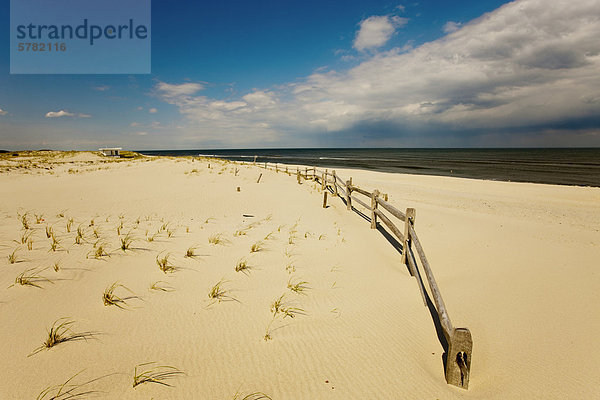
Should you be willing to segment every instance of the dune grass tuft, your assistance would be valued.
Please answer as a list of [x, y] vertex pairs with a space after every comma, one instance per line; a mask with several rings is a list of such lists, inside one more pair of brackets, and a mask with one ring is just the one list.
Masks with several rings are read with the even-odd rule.
[[24, 286], [29, 286], [33, 287], [42, 288], [41, 283], [45, 282], [52, 283], [52, 281], [40, 275], [38, 275], [40, 271], [36, 270], [35, 268], [31, 268], [24, 271], [17, 276], [13, 285], [18, 284]]
[[185, 254], [184, 257], [189, 258], [194, 258], [199, 256], [196, 252], [197, 247], [196, 246], [192, 246], [187, 249]]
[[56, 400], [79, 399], [84, 399], [92, 395], [99, 393], [99, 391], [87, 388], [86, 386], [107, 376], [108, 375], [90, 380], [79, 384], [72, 383], [77, 376], [84, 371], [81, 371], [74, 375], [63, 383], [62, 384], [50, 386], [43, 390], [36, 398], [36, 400]]
[[250, 266], [245, 258], [241, 258], [237, 263], [235, 267], [235, 271], [237, 272], [241, 272], [249, 276], [249, 272], [254, 268]]
[[[104, 290], [102, 297], [103, 303], [105, 306], [109, 306], [113, 305], [123, 310], [127, 304], [127, 300], [134, 298], [138, 298], [136, 297], [133, 291], [121, 284], [116, 281]], [[116, 295], [115, 291], [120, 288], [121, 288], [131, 293], [134, 296], [123, 297]]]
[[71, 218], [69, 218], [67, 223], [66, 225], [66, 229], [67, 233], [70, 233], [71, 231], [72, 226], [74, 222], [74, 220], [71, 216]]
[[211, 235], [208, 237], [208, 241], [210, 244], [217, 245], [224, 245], [228, 243], [228, 242], [223, 236], [223, 234], [219, 233], [220, 234], [215, 234]]
[[256, 241], [251, 247], [250, 252], [252, 253], [259, 252], [263, 250], [264, 250], [264, 245], [262, 241]]
[[272, 303], [270, 309], [272, 314], [274, 318], [281, 314], [285, 320], [286, 317], [294, 318], [298, 315], [306, 315], [304, 310], [301, 308], [291, 306], [290, 303], [285, 300], [286, 295], [285, 293], [282, 295]]
[[53, 234], [53, 230], [52, 226], [48, 225], [46, 225], [45, 230], [46, 235], [49, 240]]
[[220, 302], [225, 301], [238, 301], [234, 297], [230, 295], [230, 291], [224, 288], [224, 286], [228, 282], [222, 279], [212, 287], [208, 293], [208, 297], [213, 300]]
[[160, 291], [167, 292], [171, 292], [175, 290], [175, 289], [166, 282], [164, 281], [157, 281], [150, 284], [150, 290]]
[[13, 252], [8, 255], [8, 257], [7, 257], [10, 264], [15, 264], [17, 261], [18, 263], [18, 258], [16, 254], [19, 249], [18, 246]]
[[177, 269], [174, 265], [169, 262], [170, 253], [167, 253], [167, 254], [161, 257], [161, 254], [158, 254], [156, 258], [156, 262], [160, 270], [164, 273], [172, 273], [176, 271]]
[[288, 280], [287, 288], [295, 293], [304, 294], [304, 290], [305, 291], [311, 288], [310, 287], [306, 285], [309, 283], [305, 281], [301, 281], [293, 282], [291, 278], [290, 278], [289, 282]]
[[128, 233], [122, 238], [120, 238], [120, 246], [121, 250], [125, 251], [130, 249], [132, 244], [133, 244], [134, 239], [131, 237], [130, 233]]
[[156, 366], [149, 369], [141, 370], [137, 371], [139, 367], [145, 367], [156, 363], [154, 361], [137, 365], [134, 369], [133, 387], [146, 383], [154, 383], [170, 387], [172, 386], [165, 381], [184, 374], [184, 372], [173, 366]]
[[58, 250], [60, 244], [60, 240], [52, 233], [51, 239], [52, 239], [50, 247], [50, 250], [55, 252], [56, 251]]
[[60, 318], [53, 323], [52, 327], [48, 330], [47, 337], [43, 344], [32, 352], [29, 356], [31, 356], [45, 349], [49, 349], [61, 343], [71, 341], [86, 340], [94, 337], [98, 334], [95, 332], [80, 332], [76, 333], [71, 331], [71, 326], [76, 322], [67, 318]]

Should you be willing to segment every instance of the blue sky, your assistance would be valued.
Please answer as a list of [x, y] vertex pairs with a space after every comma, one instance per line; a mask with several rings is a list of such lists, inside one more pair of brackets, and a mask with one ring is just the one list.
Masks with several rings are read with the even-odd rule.
[[[152, 5], [152, 75], [10, 75], [9, 29], [0, 29], [0, 148], [94, 149], [111, 145], [140, 149], [303, 147], [449, 147], [600, 146], [600, 40], [600, 1], [562, 1], [521, 0], [511, 3], [500, 1], [302, 1], [278, 1], [172, 2], [153, 0]], [[9, 0], [0, 0], [0, 27], [9, 26]]]

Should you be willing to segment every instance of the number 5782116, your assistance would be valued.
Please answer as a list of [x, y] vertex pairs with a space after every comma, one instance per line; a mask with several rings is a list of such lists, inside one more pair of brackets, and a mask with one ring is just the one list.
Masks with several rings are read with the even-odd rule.
[[28, 51], [37, 52], [53, 52], [51, 51], [59, 52], [63, 52], [67, 50], [65, 43], [35, 43], [19, 42], [17, 48], [19, 52], [30, 52]]

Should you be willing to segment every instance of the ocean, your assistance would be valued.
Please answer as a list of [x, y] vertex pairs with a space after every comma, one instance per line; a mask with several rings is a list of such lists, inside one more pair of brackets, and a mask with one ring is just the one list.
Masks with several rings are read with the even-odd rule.
[[168, 150], [138, 151], [147, 155], [187, 156], [210, 156], [239, 161], [253, 161], [256, 155], [256, 162], [268, 162], [286, 164], [300, 164], [325, 168], [354, 168], [386, 172], [446, 176], [491, 180], [600, 187], [600, 148], [535, 148], [503, 149], [417, 149], [377, 148], [343, 149], [304, 148], [304, 149], [183, 150]]

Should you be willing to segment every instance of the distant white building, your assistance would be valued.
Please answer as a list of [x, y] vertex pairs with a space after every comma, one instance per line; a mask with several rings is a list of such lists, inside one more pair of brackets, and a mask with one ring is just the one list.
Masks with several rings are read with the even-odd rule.
[[99, 151], [105, 156], [111, 156], [120, 157], [120, 150], [121, 152], [122, 148], [100, 148]]

